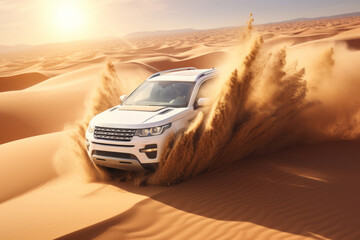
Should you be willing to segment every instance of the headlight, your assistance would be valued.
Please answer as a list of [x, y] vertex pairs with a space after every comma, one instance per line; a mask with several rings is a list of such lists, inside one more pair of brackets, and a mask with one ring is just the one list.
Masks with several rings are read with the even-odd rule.
[[93, 133], [95, 130], [95, 126], [94, 126], [90, 124], [89, 125], [87, 130], [89, 133]]
[[136, 130], [135, 136], [143, 137], [150, 136], [156, 136], [161, 134], [167, 129], [171, 127], [171, 123], [168, 123], [168, 124], [161, 126], [154, 127], [141, 129]]

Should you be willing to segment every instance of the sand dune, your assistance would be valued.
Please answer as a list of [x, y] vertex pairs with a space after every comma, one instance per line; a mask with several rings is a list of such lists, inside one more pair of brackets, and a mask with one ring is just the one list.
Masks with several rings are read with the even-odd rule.
[[0, 92], [15, 90], [20, 90], [31, 86], [41, 82], [47, 79], [48, 77], [40, 73], [27, 73], [25, 74], [21, 74], [13, 76], [4, 77], [0, 77]]
[[[107, 219], [114, 216], [116, 213], [125, 211], [146, 197], [145, 195], [130, 193], [110, 184], [96, 183], [86, 183], [76, 178], [63, 176], [47, 183], [43, 186], [10, 201], [2, 203], [0, 207], [1, 215], [1, 239], [53, 239], [61, 236], [65, 233], [74, 231]], [[158, 192], [157, 188], [153, 188], [152, 192]], [[15, 208], [20, 214], [14, 213]]]
[[0, 191], [0, 202], [3, 202], [15, 196], [23, 194], [27, 191], [32, 189], [44, 183], [57, 176], [55, 169], [51, 160], [61, 142], [63, 133], [59, 132], [60, 133], [55, 133], [27, 138], [0, 145], [1, 170], [0, 175], [1, 179], [0, 184], [1, 189], [8, 189], [5, 191]]
[[199, 68], [206, 68], [210, 65], [211, 66], [217, 66], [223, 62], [225, 55], [223, 52], [211, 52], [213, 53], [209, 53], [198, 56], [186, 58], [187, 59], [177, 60], [172, 58], [166, 57], [155, 57], [144, 59], [140, 59], [139, 61], [155, 68], [156, 69], [168, 69], [179, 68], [183, 66], [193, 66]]
[[[245, 28], [229, 28], [120, 40], [112, 40], [51, 44], [29, 48], [19, 53], [0, 53], [0, 239], [254, 239], [359, 239], [359, 194], [360, 84], [358, 65], [360, 61], [360, 17], [349, 17], [255, 26], [251, 33]], [[201, 68], [222, 67], [224, 73], [220, 76], [218, 100], [212, 108], [212, 113], [205, 119], [199, 117], [181, 137], [173, 139], [157, 172], [153, 174], [124, 176], [98, 172], [89, 162], [84, 153], [84, 133], [87, 123], [94, 114], [119, 103], [119, 95], [129, 93], [151, 73], [161, 70], [188, 66]], [[135, 186], [145, 182], [149, 185], [144, 187]], [[151, 184], [172, 185], [166, 187]], [[186, 153], [183, 146], [188, 146]]]

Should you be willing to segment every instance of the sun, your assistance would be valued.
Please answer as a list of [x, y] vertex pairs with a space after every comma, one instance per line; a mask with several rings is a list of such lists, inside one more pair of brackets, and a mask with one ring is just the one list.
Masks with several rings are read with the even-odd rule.
[[76, 31], [83, 27], [85, 19], [84, 13], [81, 11], [80, 6], [75, 5], [70, 2], [60, 3], [59, 4], [56, 9], [55, 14], [55, 21], [57, 26], [62, 32], [67, 33]]
[[39, 27], [44, 28], [44, 35], [46, 35], [54, 41], [58, 42], [65, 41], [72, 41], [89, 38], [93, 36], [94, 28], [94, 24], [96, 24], [95, 18], [97, 11], [96, 6], [93, 1], [85, 0], [39, 0], [41, 4], [40, 6], [42, 19], [39, 22]]

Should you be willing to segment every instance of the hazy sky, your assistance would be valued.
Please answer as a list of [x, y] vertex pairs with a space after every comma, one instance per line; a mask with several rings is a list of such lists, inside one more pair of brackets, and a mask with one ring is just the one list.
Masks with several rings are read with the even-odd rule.
[[255, 24], [258, 24], [304, 17], [318, 17], [360, 11], [360, 0], [354, 0], [250, 0], [114, 0], [0, 0], [0, 45], [31, 44], [38, 44], [110, 36], [120, 36], [130, 32], [190, 28], [201, 29], [244, 25], [250, 12], [254, 13]]

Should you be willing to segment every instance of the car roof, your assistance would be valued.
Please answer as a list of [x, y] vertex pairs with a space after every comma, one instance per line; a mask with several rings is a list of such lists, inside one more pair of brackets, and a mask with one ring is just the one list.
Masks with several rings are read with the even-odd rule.
[[173, 69], [156, 73], [151, 76], [146, 80], [149, 81], [184, 81], [195, 82], [205, 76], [209, 76], [213, 75], [216, 71], [217, 70], [213, 68], [211, 69], [206, 69], [186, 68], [181, 68], [179, 69]]

